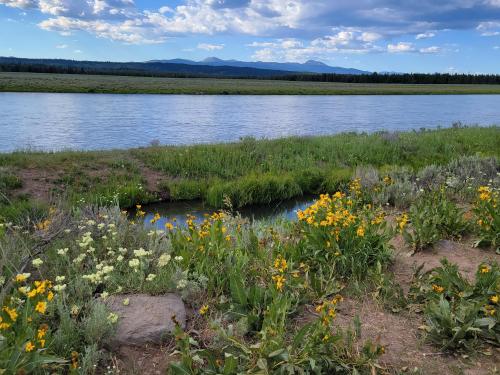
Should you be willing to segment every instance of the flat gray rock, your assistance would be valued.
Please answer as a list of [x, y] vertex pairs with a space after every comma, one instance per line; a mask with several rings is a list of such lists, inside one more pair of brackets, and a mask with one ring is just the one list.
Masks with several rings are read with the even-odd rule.
[[[173, 317], [184, 329], [186, 324], [186, 312], [184, 304], [179, 296], [172, 294], [167, 294], [159, 296], [153, 296], [142, 294], [131, 294], [129, 295], [117, 295], [111, 296], [107, 299], [106, 304], [110, 310], [118, 315], [118, 319], [116, 333], [111, 344], [112, 346], [133, 345], [142, 345], [148, 343], [159, 344], [166, 338], [172, 335], [175, 325]], [[123, 303], [125, 299], [129, 299], [129, 303], [126, 307]]]

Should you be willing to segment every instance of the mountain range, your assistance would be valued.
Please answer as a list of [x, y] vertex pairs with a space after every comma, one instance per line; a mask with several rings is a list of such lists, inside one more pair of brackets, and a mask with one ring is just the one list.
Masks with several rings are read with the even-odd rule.
[[201, 61], [196, 61], [185, 59], [155, 60], [148, 61], [148, 63], [181, 64], [203, 66], [215, 66], [219, 67], [224, 66], [259, 69], [296, 72], [313, 73], [326, 73], [349, 74], [370, 74], [371, 72], [352, 68], [336, 67], [330, 66], [319, 61], [311, 60], [307, 61], [304, 63], [294, 63], [262, 62], [264, 61], [251, 62], [235, 60], [225, 60], [214, 57], [209, 57]]

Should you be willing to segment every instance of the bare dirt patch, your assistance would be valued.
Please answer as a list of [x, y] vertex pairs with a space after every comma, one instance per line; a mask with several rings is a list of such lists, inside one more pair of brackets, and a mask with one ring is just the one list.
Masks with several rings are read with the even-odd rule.
[[[361, 323], [362, 341], [367, 339], [385, 346], [387, 351], [381, 358], [380, 362], [389, 372], [399, 374], [417, 367], [422, 374], [461, 374], [468, 375], [493, 374], [500, 370], [500, 350], [491, 348], [491, 356], [486, 356], [479, 353], [470, 357], [453, 356], [439, 352], [437, 348], [425, 342], [423, 332], [418, 327], [424, 324], [422, 315], [412, 312], [405, 311], [395, 314], [385, 309], [369, 295], [361, 299], [355, 299], [347, 298], [339, 305], [337, 321], [340, 327], [345, 328], [352, 326], [354, 318], [358, 317]], [[406, 293], [409, 289], [416, 268], [423, 264], [423, 270], [427, 271], [439, 266], [441, 259], [446, 258], [451, 262], [457, 264], [462, 272], [472, 280], [478, 265], [485, 261], [500, 261], [500, 256], [491, 251], [474, 248], [471, 240], [461, 243], [445, 240], [439, 242], [434, 248], [412, 254], [410, 249], [405, 246], [401, 237], [397, 237], [393, 241], [396, 250], [395, 258], [391, 270], [394, 274], [396, 280]]]

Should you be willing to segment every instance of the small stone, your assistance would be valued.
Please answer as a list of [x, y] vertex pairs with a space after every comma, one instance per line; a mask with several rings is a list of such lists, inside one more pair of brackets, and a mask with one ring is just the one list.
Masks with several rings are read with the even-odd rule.
[[[118, 315], [118, 320], [115, 335], [111, 341], [111, 346], [136, 345], [142, 345], [148, 343], [159, 344], [174, 332], [175, 324], [172, 319], [175, 315], [175, 319], [184, 329], [186, 324], [186, 312], [184, 304], [180, 297], [174, 294], [167, 294], [159, 296], [153, 296], [142, 294], [137, 294], [133, 295], [116, 295], [108, 297], [106, 304], [110, 310]], [[123, 306], [123, 300], [126, 298], [130, 301], [128, 306]]]

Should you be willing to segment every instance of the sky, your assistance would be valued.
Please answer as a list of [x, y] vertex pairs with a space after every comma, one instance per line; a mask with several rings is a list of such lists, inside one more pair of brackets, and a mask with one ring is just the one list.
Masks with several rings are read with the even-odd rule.
[[312, 59], [332, 65], [376, 71], [418, 72], [500, 73], [500, 0], [293, 0], [74, 0], [0, 0], [0, 55], [33, 58], [63, 58], [81, 60], [120, 61], [145, 61], [153, 59], [183, 58], [197, 60], [212, 56], [227, 59], [255, 61], [302, 62]]

